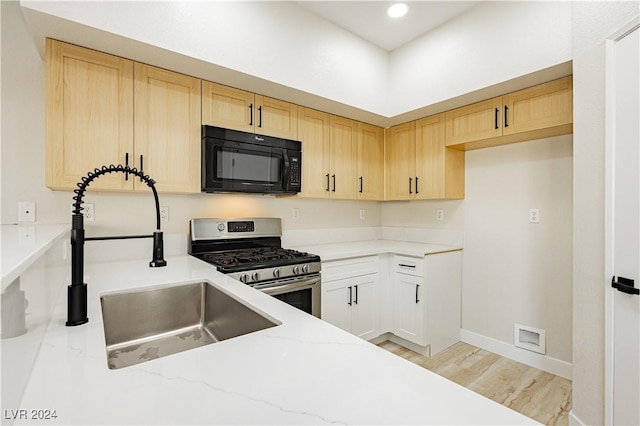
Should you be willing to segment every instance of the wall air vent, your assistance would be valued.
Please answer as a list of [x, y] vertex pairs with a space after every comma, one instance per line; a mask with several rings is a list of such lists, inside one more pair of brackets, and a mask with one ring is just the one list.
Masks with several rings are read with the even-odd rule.
[[546, 353], [545, 344], [545, 330], [539, 329], [532, 327], [514, 323], [514, 346], [540, 353], [544, 355]]

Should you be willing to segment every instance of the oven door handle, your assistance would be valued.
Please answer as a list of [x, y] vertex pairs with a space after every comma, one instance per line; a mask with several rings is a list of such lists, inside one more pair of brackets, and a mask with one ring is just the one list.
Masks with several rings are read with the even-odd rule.
[[260, 288], [255, 288], [269, 295], [275, 295], [303, 289], [307, 288], [315, 284], [320, 284], [321, 280], [319, 275], [315, 275], [315, 276], [304, 279], [297, 281], [281, 284], [283, 285], [276, 285], [272, 287]]

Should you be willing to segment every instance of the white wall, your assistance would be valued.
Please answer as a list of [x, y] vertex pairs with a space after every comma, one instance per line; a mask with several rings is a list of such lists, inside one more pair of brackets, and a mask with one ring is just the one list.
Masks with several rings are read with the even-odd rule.
[[[405, 224], [464, 231], [462, 310], [462, 328], [490, 339], [494, 339], [509, 345], [513, 344], [513, 324], [518, 323], [546, 330], [547, 356], [568, 363], [572, 362], [571, 340], [572, 326], [571, 308], [572, 300], [572, 247], [571, 243], [572, 205], [572, 137], [568, 135], [522, 143], [466, 152], [466, 196], [464, 201], [429, 201], [405, 203], [382, 203], [382, 226], [398, 226]], [[540, 208], [541, 222], [535, 225], [527, 223], [529, 208]], [[436, 221], [436, 208], [444, 208], [445, 221]]]
[[539, 70], [571, 60], [571, 2], [526, 2], [522, 1], [496, 2], [489, 1], [480, 3], [461, 15], [408, 44], [393, 51], [390, 56], [390, 79], [389, 83], [390, 103], [389, 116], [397, 115], [481, 89]]
[[611, 2], [576, 2], [572, 4], [574, 89], [574, 201], [573, 244], [574, 248], [573, 281], [573, 322], [574, 326], [573, 341], [574, 365], [572, 415], [585, 424], [604, 424], [604, 289], [608, 284], [604, 272], [604, 231], [605, 81], [605, 39], [640, 14], [640, 2]]

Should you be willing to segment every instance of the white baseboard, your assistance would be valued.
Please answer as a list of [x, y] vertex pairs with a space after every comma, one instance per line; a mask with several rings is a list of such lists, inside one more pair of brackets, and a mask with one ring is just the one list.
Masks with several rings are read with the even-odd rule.
[[516, 347], [510, 344], [472, 332], [467, 330], [461, 329], [460, 337], [461, 341], [495, 353], [513, 360], [548, 372], [570, 380], [572, 379], [572, 364], [567, 362]]
[[568, 415], [568, 422], [569, 426], [586, 426], [586, 424], [579, 419], [573, 412], [571, 409]]

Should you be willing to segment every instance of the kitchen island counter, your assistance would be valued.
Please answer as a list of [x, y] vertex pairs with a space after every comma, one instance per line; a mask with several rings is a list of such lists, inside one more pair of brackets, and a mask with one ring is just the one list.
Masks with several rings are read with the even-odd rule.
[[[168, 266], [164, 268], [149, 268], [144, 260], [87, 264], [84, 272], [89, 294], [88, 324], [66, 328], [66, 283], [62, 283], [51, 322], [46, 332], [20, 407], [3, 407], [5, 415], [4, 423], [11, 423], [6, 414], [25, 410], [26, 418], [15, 419], [15, 424], [390, 424], [537, 424], [530, 419], [318, 319], [223, 275], [207, 264], [190, 256], [167, 257]], [[282, 323], [278, 326], [177, 354], [116, 370], [108, 369], [100, 302], [100, 295], [106, 292], [174, 283], [198, 282], [206, 280], [219, 286]], [[32, 417], [33, 410], [55, 410], [55, 418], [40, 421]]]

